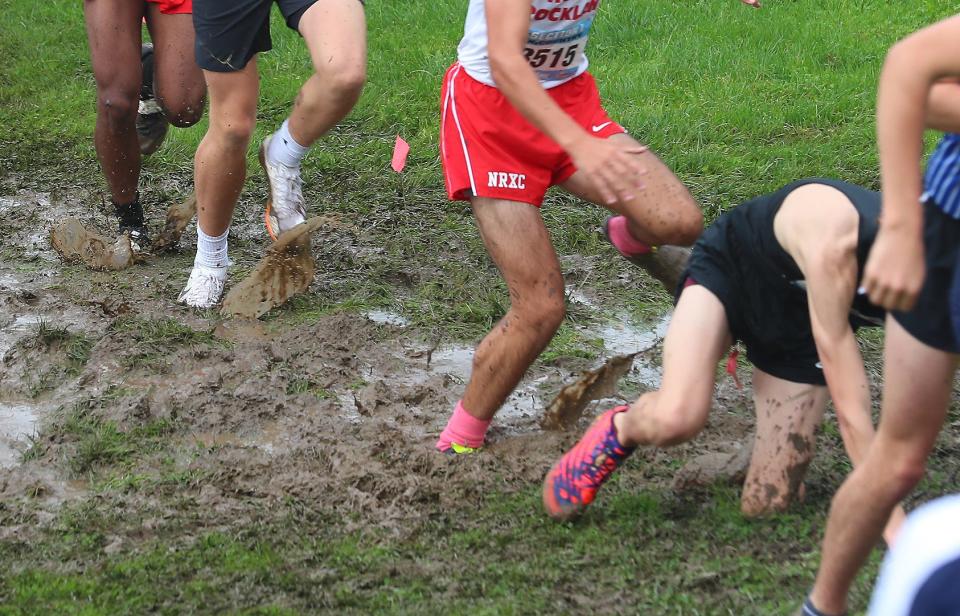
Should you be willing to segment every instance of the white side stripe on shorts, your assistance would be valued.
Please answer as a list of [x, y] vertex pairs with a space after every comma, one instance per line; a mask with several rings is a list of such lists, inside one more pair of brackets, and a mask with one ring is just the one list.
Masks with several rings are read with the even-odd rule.
[[477, 191], [471, 161], [457, 111], [455, 99], [455, 80], [462, 67], [458, 64], [456, 68], [449, 78], [447, 99], [444, 103], [444, 122], [446, 118], [448, 104], [452, 114], [456, 125], [464, 155], [473, 195], [477, 195]]

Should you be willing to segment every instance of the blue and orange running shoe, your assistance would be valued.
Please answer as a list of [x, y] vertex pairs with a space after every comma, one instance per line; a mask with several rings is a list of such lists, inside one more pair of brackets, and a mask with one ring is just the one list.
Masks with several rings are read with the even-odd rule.
[[616, 414], [627, 410], [626, 405], [606, 411], [598, 417], [579, 442], [555, 464], [546, 476], [543, 487], [543, 504], [549, 516], [560, 521], [567, 521], [580, 515], [593, 500], [597, 491], [627, 457], [632, 454], [635, 448], [622, 446], [617, 439], [613, 419]]

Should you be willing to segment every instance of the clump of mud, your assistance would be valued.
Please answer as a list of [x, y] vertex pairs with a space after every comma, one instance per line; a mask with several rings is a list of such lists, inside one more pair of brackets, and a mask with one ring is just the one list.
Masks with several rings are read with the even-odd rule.
[[196, 213], [197, 203], [196, 194], [192, 193], [186, 200], [169, 208], [166, 215], [165, 227], [156, 238], [153, 244], [154, 250], [159, 252], [172, 250], [178, 243], [182, 234]]
[[682, 491], [717, 484], [742, 485], [746, 478], [752, 454], [752, 445], [746, 445], [727, 452], [710, 452], [699, 455], [687, 462], [676, 474], [673, 481], [673, 490]]
[[70, 217], [51, 229], [51, 244], [56, 251], [65, 261], [81, 263], [95, 270], [122, 270], [131, 266], [138, 260], [132, 247], [129, 235], [125, 233], [115, 240], [87, 230], [77, 218]]
[[576, 425], [586, 407], [591, 401], [614, 395], [617, 391], [617, 383], [630, 369], [637, 354], [614, 356], [597, 369], [586, 371], [574, 382], [563, 387], [547, 408], [540, 423], [541, 428], [545, 430], [566, 430]]
[[313, 279], [315, 269], [311, 249], [311, 235], [322, 228], [338, 226], [338, 222], [335, 218], [321, 216], [313, 218], [282, 234], [268, 250], [265, 256], [249, 276], [231, 289], [224, 300], [221, 312], [224, 317], [258, 318], [297, 294], [306, 291]]

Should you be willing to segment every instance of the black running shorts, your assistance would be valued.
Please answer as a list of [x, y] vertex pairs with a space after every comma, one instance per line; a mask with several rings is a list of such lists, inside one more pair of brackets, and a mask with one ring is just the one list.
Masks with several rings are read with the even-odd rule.
[[952, 325], [950, 310], [950, 293], [960, 252], [960, 221], [947, 215], [934, 203], [927, 203], [924, 208], [924, 238], [926, 258], [926, 273], [925, 280], [916, 304], [910, 312], [892, 312], [893, 317], [905, 330], [922, 343], [939, 350], [955, 354], [960, 353], [960, 349]]
[[301, 17], [312, 5], [321, 0], [193, 0], [193, 19], [196, 37], [195, 50], [196, 61], [202, 69], [217, 72], [235, 72], [243, 69], [254, 55], [272, 48], [269, 23], [271, 6], [276, 2], [288, 26], [297, 32]]
[[677, 300], [684, 287], [693, 284], [700, 285], [715, 295], [723, 306], [734, 342], [742, 342], [745, 348], [747, 359], [756, 367], [770, 375], [790, 382], [824, 386], [826, 383], [812, 331], [805, 294], [798, 289], [779, 289], [745, 288], [738, 276], [721, 260], [714, 259], [712, 255], [701, 252], [696, 259], [692, 258], [677, 294]]

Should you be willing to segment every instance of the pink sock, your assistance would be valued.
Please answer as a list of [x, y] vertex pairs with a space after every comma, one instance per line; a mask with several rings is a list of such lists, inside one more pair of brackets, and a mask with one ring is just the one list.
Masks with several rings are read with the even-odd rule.
[[652, 248], [646, 244], [638, 240], [630, 234], [627, 223], [627, 219], [623, 216], [617, 216], [610, 219], [608, 226], [608, 232], [612, 243], [617, 250], [626, 256], [630, 256], [650, 253]]
[[436, 446], [439, 451], [444, 452], [450, 449], [451, 443], [455, 442], [460, 445], [472, 448], [478, 448], [483, 445], [485, 434], [492, 420], [480, 420], [469, 414], [464, 407], [461, 400], [457, 404], [453, 413], [447, 425], [441, 434]]

